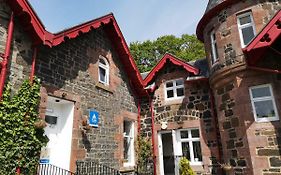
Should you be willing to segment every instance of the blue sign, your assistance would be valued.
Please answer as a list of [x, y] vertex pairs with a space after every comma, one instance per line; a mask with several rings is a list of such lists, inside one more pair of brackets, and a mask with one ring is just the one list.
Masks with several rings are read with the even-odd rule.
[[89, 125], [94, 127], [98, 127], [99, 119], [99, 113], [98, 112], [94, 110], [90, 110], [89, 115]]
[[48, 159], [40, 159], [40, 163], [43, 164], [49, 164], [50, 160]]

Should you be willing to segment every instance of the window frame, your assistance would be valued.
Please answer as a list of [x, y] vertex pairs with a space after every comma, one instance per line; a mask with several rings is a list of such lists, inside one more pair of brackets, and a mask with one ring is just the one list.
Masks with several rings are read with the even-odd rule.
[[[187, 143], [189, 144], [190, 160], [189, 160], [191, 165], [203, 165], [203, 155], [201, 143], [200, 138], [201, 135], [200, 130], [199, 128], [188, 128], [186, 129], [180, 129], [178, 133], [179, 133], [179, 139], [181, 148], [181, 152], [182, 150], [182, 143]], [[202, 161], [195, 161], [193, 145], [193, 142], [199, 142], [200, 144], [201, 151]], [[193, 130], [198, 130], [199, 134], [199, 137], [192, 137], [191, 131]], [[181, 138], [181, 132], [184, 131], [188, 131], [188, 138]], [[183, 153], [184, 152], [182, 152], [182, 156], [184, 156]]]
[[214, 38], [214, 34], [216, 37], [216, 34], [214, 30], [210, 33], [211, 47], [211, 61], [212, 65], [213, 65], [218, 62], [219, 59], [218, 54], [217, 39]]
[[[135, 144], [134, 146], [135, 138], [135, 133], [134, 128], [135, 130], [134, 121], [126, 120], [124, 120], [123, 123], [123, 145], [125, 140], [125, 138], [129, 138], [131, 139], [130, 143], [130, 147], [128, 151], [129, 153], [130, 151], [130, 153], [129, 157], [130, 156], [128, 161], [125, 162], [125, 157], [122, 158], [124, 159], [123, 166], [126, 167], [135, 166]], [[126, 136], [125, 127], [124, 123], [126, 122], [129, 122], [130, 124], [130, 132], [129, 136]], [[124, 145], [123, 146], [123, 155], [124, 157], [125, 149], [125, 145]]]
[[[105, 85], [109, 85], [109, 64], [106, 58], [100, 55], [99, 57], [98, 64], [98, 77], [99, 83], [101, 83]], [[102, 81], [101, 78], [100, 72], [100, 68], [105, 70], [105, 81]], [[101, 63], [100, 62], [101, 58], [105, 63], [105, 65]]]
[[[185, 96], [185, 85], [184, 87], [185, 82], [183, 78], [181, 78], [177, 79], [169, 80], [164, 83], [164, 87], [165, 99], [166, 101], [178, 99], [183, 99]], [[177, 89], [181, 89], [179, 88], [183, 88], [183, 96], [177, 96]], [[173, 90], [173, 94], [174, 96], [170, 98], [168, 98], [168, 96], [167, 91], [169, 90]], [[182, 79], [183, 83], [182, 85], [178, 85], [177, 87], [176, 82], [177, 81]], [[168, 87], [167, 89], [167, 83], [169, 83], [172, 82], [173, 84], [173, 86], [172, 87]]]
[[[241, 46], [243, 48], [244, 48], [255, 38], [256, 34], [256, 30], [254, 21], [253, 16], [251, 11], [248, 11], [237, 15], [237, 23], [239, 35]], [[242, 30], [243, 29], [247, 27], [250, 27], [248, 26], [252, 26], [253, 30], [254, 36], [248, 44], [243, 44], [245, 43], [244, 40]], [[241, 25], [240, 23], [240, 19], [246, 16], [247, 16], [250, 15], [251, 23], [249, 23]]]
[[[256, 122], [263, 122], [278, 121], [279, 119], [278, 111], [277, 108], [271, 84], [263, 84], [261, 85], [260, 85], [249, 87], [249, 91], [251, 103], [252, 105], [252, 109], [254, 116]], [[268, 117], [258, 118], [254, 102], [266, 101], [270, 100], [271, 100], [273, 104], [273, 108], [275, 113], [275, 116], [273, 117]], [[258, 97], [254, 98], [252, 92], [253, 89], [264, 88], [262, 87], [267, 87], [269, 88], [270, 96], [260, 97]]]

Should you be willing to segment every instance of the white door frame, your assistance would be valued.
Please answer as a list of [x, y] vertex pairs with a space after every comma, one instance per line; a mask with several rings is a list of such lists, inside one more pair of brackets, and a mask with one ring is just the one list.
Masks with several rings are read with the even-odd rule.
[[176, 130], [170, 130], [168, 131], [160, 131], [158, 134], [158, 141], [159, 159], [159, 163], [160, 175], [165, 175], [164, 172], [164, 168], [163, 153], [163, 149], [162, 134], [171, 133], [172, 138], [173, 150], [174, 159], [175, 169], [174, 171], [175, 175], [177, 175], [179, 174], [178, 159], [177, 161], [178, 156], [182, 155], [182, 153], [180, 149], [178, 149], [178, 144], [180, 144], [181, 143], [177, 141], [177, 134]]

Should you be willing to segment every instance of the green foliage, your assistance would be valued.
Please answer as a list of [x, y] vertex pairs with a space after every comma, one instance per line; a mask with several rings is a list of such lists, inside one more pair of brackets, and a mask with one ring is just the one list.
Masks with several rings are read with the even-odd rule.
[[138, 169], [138, 173], [145, 173], [147, 170], [147, 166], [152, 160], [152, 146], [150, 140], [147, 138], [141, 137], [143, 136], [138, 136], [136, 144], [137, 163]]
[[151, 70], [156, 64], [162, 57], [165, 53], [170, 53], [183, 60], [188, 61], [194, 60], [205, 57], [205, 52], [203, 43], [198, 40], [195, 35], [184, 34], [179, 38], [172, 35], [160, 36], [157, 40], [153, 41], [148, 40], [143, 42], [136, 42], [130, 43], [130, 49], [131, 53], [135, 60], [141, 72], [145, 72]]
[[187, 158], [186, 157], [182, 157], [180, 160], [179, 167], [180, 165], [180, 175], [195, 175], [195, 174], [191, 167], [190, 168], [190, 164]]
[[39, 159], [41, 147], [46, 145], [49, 139], [45, 136], [43, 136], [44, 131], [43, 128], [39, 128], [35, 127], [35, 123], [39, 121], [38, 114], [38, 107], [40, 96], [40, 84], [39, 80], [35, 78], [33, 85], [30, 85], [29, 80], [25, 80], [18, 92], [13, 96], [11, 96], [11, 85], [9, 84], [7, 85], [3, 94], [3, 98], [0, 104], [0, 175], [14, 175], [17, 167], [20, 167], [21, 173], [26, 175], [35, 174]]

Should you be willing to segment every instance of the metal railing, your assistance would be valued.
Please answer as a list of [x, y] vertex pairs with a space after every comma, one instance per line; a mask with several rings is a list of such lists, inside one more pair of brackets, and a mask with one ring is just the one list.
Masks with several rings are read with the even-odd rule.
[[120, 175], [120, 172], [117, 170], [113, 168], [108, 167], [94, 162], [84, 161], [77, 161], [76, 164], [77, 168], [76, 169], [76, 175]]
[[38, 167], [37, 171], [37, 175], [77, 175], [74, 173], [69, 171], [53, 165], [49, 164], [40, 164]]

